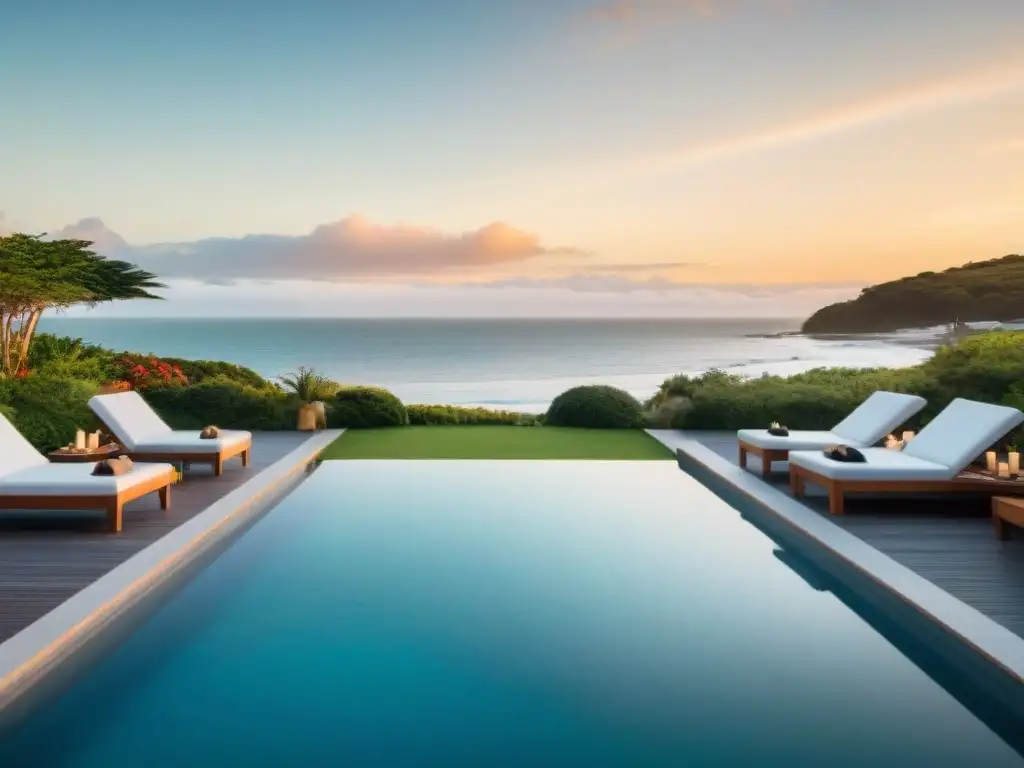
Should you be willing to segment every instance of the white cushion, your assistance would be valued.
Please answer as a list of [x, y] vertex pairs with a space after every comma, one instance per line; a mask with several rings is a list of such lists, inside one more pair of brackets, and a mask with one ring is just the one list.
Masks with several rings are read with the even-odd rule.
[[166, 434], [139, 442], [130, 450], [140, 453], [207, 453], [214, 454], [225, 448], [238, 446], [239, 444], [252, 442], [252, 434], [247, 431], [237, 431], [221, 430], [218, 439], [200, 439], [198, 430], [194, 431], [173, 431]]
[[1023, 422], [1024, 414], [1014, 408], [983, 403], [957, 398], [921, 430], [903, 449], [902, 454], [949, 466], [955, 473], [965, 468], [987, 449]]
[[0, 477], [32, 467], [49, 465], [48, 459], [36, 450], [34, 446], [2, 415], [0, 415]]
[[119, 492], [173, 471], [173, 466], [163, 463], [135, 463], [129, 472], [116, 476], [95, 476], [91, 474], [97, 463], [74, 463], [46, 464], [42, 466], [32, 467], [0, 477], [0, 496], [114, 496]]
[[838, 461], [825, 457], [821, 451], [792, 452], [789, 456], [790, 467], [800, 466], [831, 479], [899, 482], [904, 481], [951, 480], [959, 471], [937, 463], [908, 455], [904, 452], [881, 448], [860, 448], [866, 459], [864, 463]]
[[137, 392], [129, 391], [120, 393], [94, 396], [89, 402], [90, 407], [102, 421], [129, 450], [134, 450], [139, 442], [172, 432], [170, 428], [145, 401]]
[[876, 391], [830, 431], [840, 436], [839, 441], [848, 445], [865, 446], [873, 446], [888, 434], [902, 425], [925, 406], [926, 400], [918, 396], [884, 391]]
[[737, 433], [738, 439], [745, 442], [763, 449], [792, 451], [822, 449], [848, 441], [829, 431], [819, 431], [791, 430], [788, 437], [780, 437], [769, 434], [767, 430], [744, 429]]

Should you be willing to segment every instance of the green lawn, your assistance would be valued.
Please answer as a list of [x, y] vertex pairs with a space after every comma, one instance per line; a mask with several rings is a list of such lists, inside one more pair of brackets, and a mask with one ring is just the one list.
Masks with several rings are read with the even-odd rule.
[[592, 430], [551, 427], [477, 426], [412, 426], [401, 428], [349, 430], [325, 450], [321, 458], [326, 459], [575, 459], [608, 460], [671, 460], [675, 457], [667, 448], [641, 430]]

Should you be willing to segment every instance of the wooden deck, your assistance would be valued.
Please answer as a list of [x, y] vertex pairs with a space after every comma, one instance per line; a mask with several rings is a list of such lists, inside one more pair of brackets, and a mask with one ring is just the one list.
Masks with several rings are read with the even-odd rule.
[[310, 438], [309, 433], [289, 432], [254, 433], [251, 466], [243, 469], [237, 459], [227, 462], [221, 477], [213, 477], [210, 465], [195, 465], [186, 473], [184, 482], [174, 485], [171, 494], [171, 510], [160, 511], [156, 493], [125, 506], [123, 531], [114, 535], [103, 530], [103, 514], [0, 512], [0, 642], [6, 640], [121, 563], [247, 481]]
[[[839, 517], [828, 515], [826, 498], [810, 486], [805, 504], [890, 557], [1024, 638], [1024, 530], [1017, 531], [1011, 540], [1001, 541], [995, 537], [988, 500], [981, 498], [948, 497], [944, 499], [889, 496], [850, 496], [846, 502], [846, 514]], [[683, 436], [697, 441], [736, 464], [738, 450], [735, 434], [716, 432], [683, 432]], [[777, 464], [772, 484], [789, 494], [786, 464]], [[748, 465], [753, 472], [760, 472], [759, 458], [748, 456]]]

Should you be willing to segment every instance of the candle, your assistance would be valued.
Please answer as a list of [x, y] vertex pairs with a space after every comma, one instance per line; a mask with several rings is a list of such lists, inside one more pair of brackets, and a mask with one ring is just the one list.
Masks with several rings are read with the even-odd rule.
[[986, 459], [986, 465], [987, 471], [995, 473], [996, 469], [997, 459], [997, 455], [995, 451], [989, 451], [985, 453]]
[[908, 443], [913, 439], [915, 435], [915, 431], [904, 431], [902, 435], [902, 440], [904, 445]]
[[1015, 476], [1020, 474], [1020, 454], [1017, 452], [1012, 452], [1008, 454], [1009, 473]]
[[87, 448], [90, 450], [95, 450], [99, 448], [99, 432], [95, 432], [88, 435]]
[[83, 430], [80, 429], [76, 431], [75, 442], [75, 446], [76, 450], [84, 450], [86, 446], [86, 436]]
[[1009, 478], [1009, 467], [1008, 463], [1004, 462], [998, 462], [998, 476], [1001, 478]]

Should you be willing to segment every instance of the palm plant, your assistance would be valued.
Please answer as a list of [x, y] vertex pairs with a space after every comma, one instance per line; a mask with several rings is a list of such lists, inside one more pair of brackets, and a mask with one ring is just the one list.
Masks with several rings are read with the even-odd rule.
[[339, 384], [320, 374], [313, 367], [300, 366], [296, 372], [280, 375], [280, 380], [285, 389], [291, 392], [303, 403], [308, 403], [329, 398], [339, 390]]

